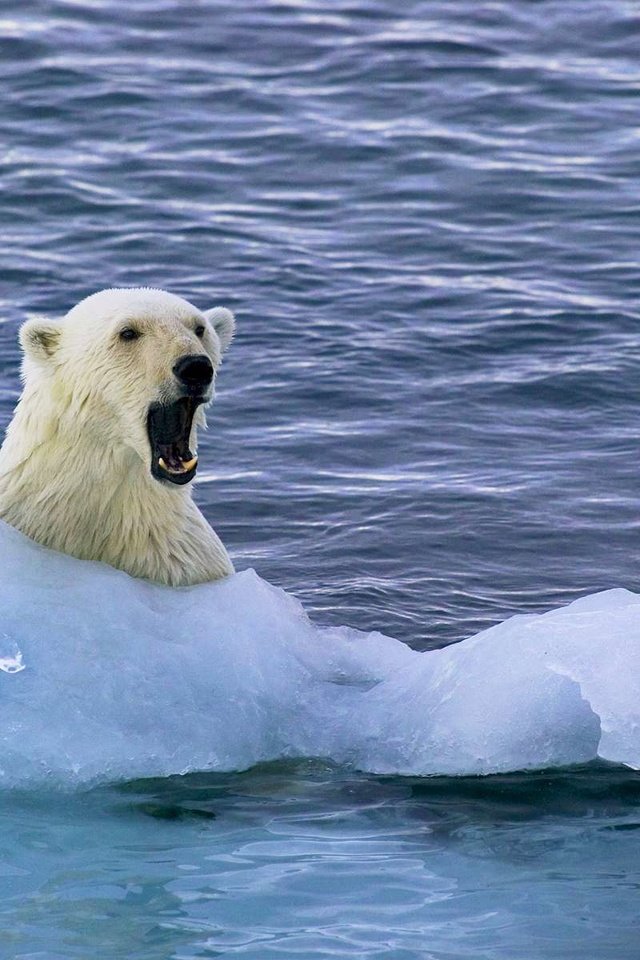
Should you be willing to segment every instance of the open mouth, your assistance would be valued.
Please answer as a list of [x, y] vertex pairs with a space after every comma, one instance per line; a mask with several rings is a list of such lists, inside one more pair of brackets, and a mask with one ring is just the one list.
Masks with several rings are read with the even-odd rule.
[[180, 485], [192, 481], [197, 469], [197, 457], [189, 450], [189, 439], [193, 420], [197, 407], [205, 400], [200, 397], [183, 397], [169, 404], [155, 403], [150, 406], [147, 419], [147, 426], [151, 450], [151, 473], [157, 479]]

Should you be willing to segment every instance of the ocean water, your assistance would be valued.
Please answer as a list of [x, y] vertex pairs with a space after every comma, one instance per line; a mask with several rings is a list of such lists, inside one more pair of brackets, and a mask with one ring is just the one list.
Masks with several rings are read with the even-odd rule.
[[[116, 3], [112, 0], [7, 0], [0, 11], [0, 215], [1, 229], [0, 417], [6, 425], [18, 394], [17, 326], [29, 314], [60, 315], [84, 295], [109, 285], [153, 285], [170, 289], [205, 307], [225, 303], [238, 314], [238, 336], [224, 364], [202, 457], [196, 496], [236, 562], [300, 599], [316, 624], [381, 631], [422, 652], [453, 643], [516, 614], [537, 614], [613, 586], [639, 591], [638, 428], [640, 421], [640, 228], [637, 211], [640, 14], [625, 0], [538, 0], [488, 3], [367, 0]], [[481, 777], [404, 777], [359, 771], [349, 764], [291, 757], [233, 772], [111, 782], [65, 792], [49, 785], [10, 787], [0, 793], [0, 958], [148, 960], [217, 957], [527, 960], [635, 960], [638, 954], [639, 779], [635, 771], [602, 760], [552, 770]]]

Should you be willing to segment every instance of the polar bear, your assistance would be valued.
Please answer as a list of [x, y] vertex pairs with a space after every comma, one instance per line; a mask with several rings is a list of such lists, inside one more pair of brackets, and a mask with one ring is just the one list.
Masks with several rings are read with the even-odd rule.
[[31, 319], [20, 328], [24, 388], [0, 452], [0, 517], [39, 543], [82, 559], [103, 561], [132, 575], [176, 587], [219, 579], [233, 573], [233, 566], [223, 545], [191, 498], [191, 482], [197, 470], [197, 426], [205, 426], [203, 408], [213, 397], [215, 374], [234, 333], [235, 321], [232, 312], [222, 307], [201, 311], [182, 298], [155, 288], [107, 289], [84, 299], [60, 321]]

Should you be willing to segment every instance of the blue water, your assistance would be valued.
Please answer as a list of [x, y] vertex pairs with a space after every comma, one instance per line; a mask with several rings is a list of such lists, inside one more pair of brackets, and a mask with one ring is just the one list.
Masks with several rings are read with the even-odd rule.
[[[29, 314], [60, 315], [86, 294], [105, 286], [147, 284], [171, 289], [205, 308], [219, 302], [235, 308], [240, 330], [222, 370], [196, 495], [240, 569], [248, 566], [298, 596], [317, 622], [381, 629], [421, 650], [453, 642], [517, 612], [539, 612], [610, 585], [638, 590], [638, 439], [640, 405], [639, 10], [624, 0], [547, 0], [486, 3], [371, 0], [119, 3], [112, 0], [6, 0], [0, 11], [0, 215], [2, 227], [0, 416], [6, 425], [18, 393], [16, 327]], [[0, 844], [0, 955], [12, 960], [315, 957], [633, 960], [638, 954], [638, 775], [609, 766], [463, 781], [374, 778], [316, 764], [298, 764], [225, 775], [128, 784], [63, 798], [35, 792], [2, 796]]]

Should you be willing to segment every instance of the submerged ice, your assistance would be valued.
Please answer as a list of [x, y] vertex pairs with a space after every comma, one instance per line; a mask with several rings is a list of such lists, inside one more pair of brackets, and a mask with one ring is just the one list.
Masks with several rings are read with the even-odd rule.
[[0, 782], [12, 786], [43, 780], [79, 783], [206, 770], [228, 771], [283, 757], [324, 757], [371, 772], [410, 774], [483, 774], [584, 762], [598, 757], [640, 768], [640, 596], [621, 589], [596, 594], [541, 616], [518, 616], [444, 650], [418, 654], [392, 638], [343, 628], [314, 627], [297, 601], [247, 570], [218, 583], [177, 590], [138, 581], [114, 569], [47, 551], [0, 522], [0, 543], [5, 561], [0, 576]]

